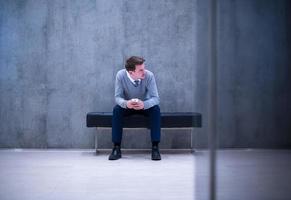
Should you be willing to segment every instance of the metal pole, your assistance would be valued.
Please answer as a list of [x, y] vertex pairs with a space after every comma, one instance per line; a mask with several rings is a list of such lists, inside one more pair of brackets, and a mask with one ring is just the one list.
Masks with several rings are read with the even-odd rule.
[[209, 11], [209, 72], [209, 87], [208, 91], [209, 93], [208, 110], [208, 114], [209, 130], [208, 135], [209, 149], [210, 155], [209, 157], [210, 161], [209, 188], [210, 200], [216, 200], [216, 137], [217, 103], [217, 48], [216, 44], [217, 26], [216, 22], [217, 2], [216, 0], [210, 0]]

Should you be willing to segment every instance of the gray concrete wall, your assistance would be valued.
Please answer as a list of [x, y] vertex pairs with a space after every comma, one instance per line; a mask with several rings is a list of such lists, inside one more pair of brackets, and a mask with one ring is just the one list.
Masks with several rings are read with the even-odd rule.
[[[131, 55], [141, 55], [145, 57], [147, 67], [155, 73], [160, 94], [162, 111], [197, 111], [203, 114], [204, 128], [195, 131], [195, 147], [207, 147], [207, 1], [197, 0], [166, 0], [152, 1], [144, 0], [132, 1], [128, 0], [118, 1], [113, 0], [79, 1], [12, 1], [0, 1], [0, 147], [83, 148], [93, 148], [95, 129], [85, 128], [85, 113], [92, 111], [111, 111], [114, 104], [113, 93], [113, 82], [116, 72], [123, 67], [124, 60]], [[220, 2], [218, 10], [219, 32], [218, 36], [219, 58], [219, 111], [218, 122], [220, 147], [291, 147], [289, 118], [291, 109], [287, 102], [290, 98], [290, 82], [287, 78], [290, 71], [290, 25], [290, 4], [283, 0], [279, 1], [226, 0]], [[168, 146], [177, 148], [175, 141], [165, 137]], [[183, 134], [182, 140], [189, 136]]]
[[186, 111], [193, 110], [193, 66], [196, 47], [194, 38], [195, 28], [195, 1], [190, 0], [176, 1], [124, 1], [108, 0], [86, 1], [34, 1], [1, 1], [1, 41], [0, 45], [1, 79], [0, 94], [1, 110], [0, 147], [79, 147], [84, 148], [93, 147], [94, 142], [93, 135], [96, 130], [86, 128], [85, 121], [86, 113], [92, 111], [111, 111], [114, 104], [113, 94], [114, 90], [113, 82], [117, 71], [122, 68], [126, 57], [132, 55], [140, 55], [145, 57], [147, 61], [147, 67], [155, 73], [162, 103], [160, 108], [164, 111]]

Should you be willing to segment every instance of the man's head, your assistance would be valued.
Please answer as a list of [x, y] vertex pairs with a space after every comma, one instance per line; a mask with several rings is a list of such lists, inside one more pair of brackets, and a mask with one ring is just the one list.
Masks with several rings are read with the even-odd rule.
[[144, 63], [145, 59], [135, 56], [133, 56], [128, 59], [127, 60], [125, 66], [126, 69], [130, 75], [134, 80], [140, 79], [144, 79], [145, 77], [145, 68]]

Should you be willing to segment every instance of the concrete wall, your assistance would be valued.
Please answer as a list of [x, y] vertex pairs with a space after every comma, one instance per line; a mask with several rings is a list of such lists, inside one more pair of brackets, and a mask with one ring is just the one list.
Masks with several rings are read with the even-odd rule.
[[186, 111], [193, 110], [193, 66], [196, 48], [194, 37], [195, 27], [194, 20], [195, 1], [190, 0], [176, 1], [132, 1], [99, 0], [95, 1], [1, 1], [1, 58], [1, 114], [0, 147], [79, 147], [84, 148], [93, 147], [94, 141], [93, 137], [94, 129], [85, 128], [85, 121], [86, 113], [92, 111], [111, 111], [114, 104], [114, 87], [113, 82], [117, 71], [122, 68], [126, 57], [132, 55], [140, 55], [146, 57], [148, 69], [155, 72], [161, 98], [161, 107], [163, 111]]
[[[195, 147], [207, 147], [207, 9], [207, 1], [197, 0], [144, 0], [132, 1], [128, 0], [118, 1], [113, 0], [79, 1], [50, 1], [14, 0], [8, 1], [0, 0], [0, 147], [83, 148], [92, 148], [94, 144], [94, 136], [95, 130], [86, 128], [85, 123], [86, 113], [92, 111], [111, 111], [114, 104], [113, 93], [114, 89], [113, 82], [116, 72], [123, 67], [124, 60], [131, 55], [141, 55], [145, 57], [147, 68], [155, 73], [160, 94], [162, 111], [197, 111], [203, 114], [204, 128], [195, 130]], [[290, 71], [290, 5], [289, 1], [227, 0], [219, 2], [218, 15], [219, 32], [218, 36], [219, 58], [219, 111], [218, 122], [220, 147], [291, 147], [289, 118], [291, 109], [288, 103], [290, 99], [290, 82], [287, 78]], [[165, 138], [169, 147], [177, 147], [176, 141], [177, 135], [173, 139]], [[181, 134], [182, 141], [189, 136]], [[104, 140], [104, 147], [108, 146], [108, 140]]]

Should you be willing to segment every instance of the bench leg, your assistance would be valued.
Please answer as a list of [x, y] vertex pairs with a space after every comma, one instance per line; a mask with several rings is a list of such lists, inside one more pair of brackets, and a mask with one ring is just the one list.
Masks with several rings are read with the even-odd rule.
[[191, 128], [191, 153], [195, 153], [193, 142], [193, 141], [194, 135], [193, 137], [194, 133], [193, 128]]
[[98, 135], [99, 129], [97, 126], [95, 136], [95, 150], [97, 156], [99, 154], [98, 147]]

